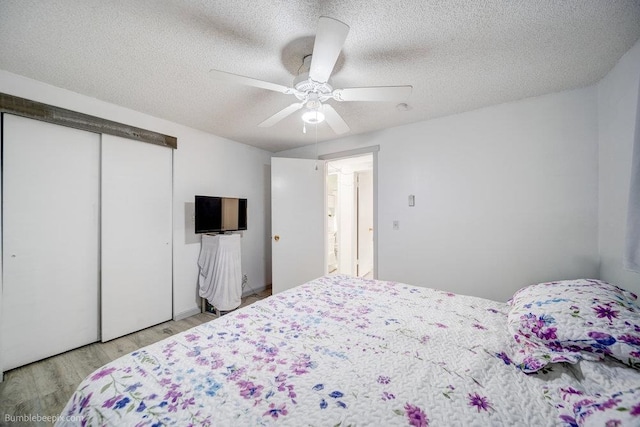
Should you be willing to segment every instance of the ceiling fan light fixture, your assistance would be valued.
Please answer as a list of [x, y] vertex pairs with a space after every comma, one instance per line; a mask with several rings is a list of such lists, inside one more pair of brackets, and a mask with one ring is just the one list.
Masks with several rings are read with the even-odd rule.
[[303, 113], [302, 118], [303, 121], [308, 124], [317, 124], [322, 122], [325, 120], [325, 116], [323, 112], [316, 110], [310, 110]]

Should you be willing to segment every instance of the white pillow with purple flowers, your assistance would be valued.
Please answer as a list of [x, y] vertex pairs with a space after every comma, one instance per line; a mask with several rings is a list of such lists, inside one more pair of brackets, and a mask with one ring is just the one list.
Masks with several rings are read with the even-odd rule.
[[566, 399], [568, 408], [574, 415], [561, 415], [560, 418], [565, 425], [585, 427], [610, 426], [636, 426], [640, 425], [640, 388], [619, 391], [605, 395], [598, 394], [594, 395], [589, 395], [579, 392], [568, 395]]
[[640, 308], [636, 305], [637, 297], [632, 293], [600, 280], [581, 279], [546, 283], [528, 286], [517, 291], [509, 302], [511, 308], [508, 317], [508, 327], [515, 340], [514, 350], [512, 360], [523, 372], [536, 372], [551, 363], [561, 362], [576, 363], [582, 360], [600, 360], [608, 355], [640, 370]]

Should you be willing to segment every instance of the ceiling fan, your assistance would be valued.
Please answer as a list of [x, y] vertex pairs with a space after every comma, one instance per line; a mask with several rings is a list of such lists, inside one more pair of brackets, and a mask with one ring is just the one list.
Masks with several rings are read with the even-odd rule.
[[291, 87], [212, 69], [211, 74], [215, 78], [235, 83], [261, 88], [295, 96], [299, 102], [293, 103], [260, 123], [258, 127], [269, 127], [274, 125], [295, 112], [303, 108], [307, 109], [302, 117], [305, 123], [316, 124], [326, 120], [335, 133], [340, 134], [348, 132], [350, 128], [334, 108], [325, 101], [332, 99], [338, 101], [405, 101], [411, 93], [412, 89], [411, 85], [395, 86], [363, 87], [334, 89], [330, 83], [330, 77], [349, 31], [349, 26], [342, 22], [332, 18], [321, 16], [319, 21], [312, 54], [303, 57], [303, 64], [308, 67], [308, 72], [302, 73], [295, 78]]

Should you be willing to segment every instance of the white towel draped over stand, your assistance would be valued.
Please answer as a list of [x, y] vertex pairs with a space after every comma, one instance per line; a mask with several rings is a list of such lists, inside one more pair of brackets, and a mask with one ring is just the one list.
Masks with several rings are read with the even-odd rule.
[[241, 246], [240, 234], [230, 234], [228, 235], [202, 235], [202, 245], [198, 263], [200, 270], [198, 281], [200, 297], [204, 298], [219, 311], [227, 311], [232, 310], [240, 306], [242, 293]]

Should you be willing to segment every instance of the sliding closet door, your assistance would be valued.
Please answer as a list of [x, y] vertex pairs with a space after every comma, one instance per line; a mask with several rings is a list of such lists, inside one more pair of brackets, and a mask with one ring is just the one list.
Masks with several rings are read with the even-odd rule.
[[101, 231], [102, 276], [101, 296], [102, 342], [172, 319], [172, 150], [169, 148], [107, 135], [102, 135], [102, 200]]
[[99, 272], [99, 183], [100, 135], [15, 116], [4, 114], [2, 134], [3, 152], [3, 217], [2, 222], [3, 234], [2, 357], [4, 371], [99, 340], [98, 320]]

